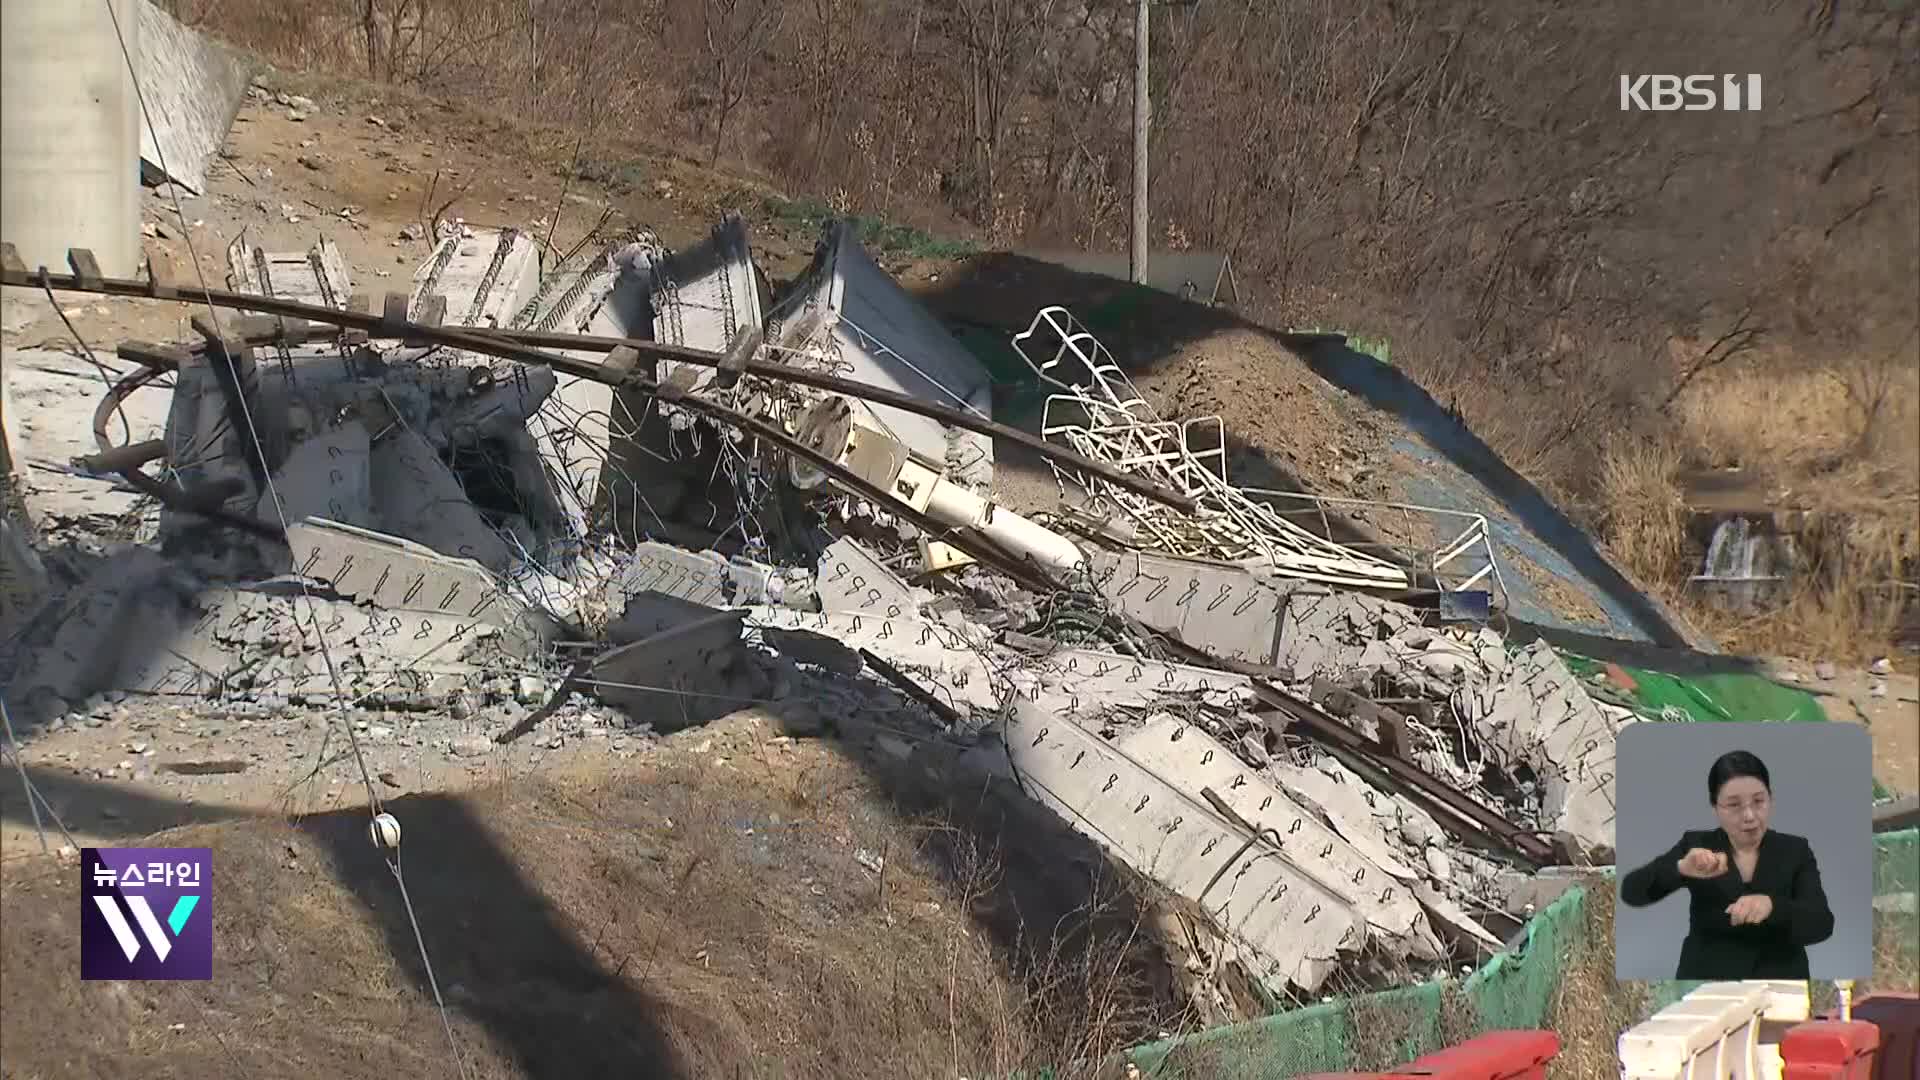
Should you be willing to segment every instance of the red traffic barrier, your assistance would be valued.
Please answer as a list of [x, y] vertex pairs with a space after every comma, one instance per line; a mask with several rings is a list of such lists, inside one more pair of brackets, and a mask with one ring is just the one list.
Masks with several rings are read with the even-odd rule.
[[1879, 1029], [1875, 1024], [1864, 1021], [1817, 1020], [1797, 1025], [1787, 1031], [1780, 1044], [1784, 1080], [1872, 1080], [1875, 1053], [1879, 1045]]
[[1419, 1077], [1428, 1080], [1543, 1080], [1547, 1064], [1557, 1056], [1561, 1045], [1558, 1035], [1550, 1031], [1528, 1030], [1509, 1030], [1492, 1032], [1422, 1057], [1388, 1075], [1395, 1077]]
[[1879, 1045], [1874, 1057], [1873, 1080], [1920, 1080], [1920, 994], [1904, 993], [1877, 993], [1854, 1002], [1852, 1013], [1854, 1019], [1871, 1023], [1878, 1028]]
[[1544, 1080], [1546, 1066], [1560, 1050], [1559, 1037], [1551, 1031], [1512, 1030], [1489, 1033], [1422, 1057], [1411, 1063], [1380, 1073], [1345, 1072], [1312, 1074], [1294, 1080]]

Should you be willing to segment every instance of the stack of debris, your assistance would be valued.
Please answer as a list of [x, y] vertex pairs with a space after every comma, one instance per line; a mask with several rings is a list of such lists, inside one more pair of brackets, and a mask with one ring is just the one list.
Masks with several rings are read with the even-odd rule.
[[[1156, 418], [1097, 341], [1058, 307], [1043, 310], [1015, 345], [1052, 389], [1043, 442], [993, 423], [991, 382], [979, 363], [867, 256], [847, 226], [829, 227], [809, 272], [777, 297], [753, 261], [744, 222], [729, 216], [695, 249], [673, 253], [644, 231], [608, 238], [582, 261], [548, 269], [526, 233], [449, 224], [405, 295], [358, 297], [336, 250], [276, 254], [235, 242], [226, 294], [58, 275], [54, 287], [184, 296], [276, 317], [198, 322], [199, 343], [120, 347], [147, 369], [113, 389], [95, 421], [102, 452], [75, 464], [124, 479], [160, 503], [155, 544], [118, 548], [39, 607], [6, 685], [9, 706], [30, 723], [113, 694], [433, 709], [472, 685], [516, 674], [551, 700], [496, 739], [510, 741], [582, 692], [662, 731], [761, 701], [813, 702], [818, 722], [876, 707], [957, 747], [961, 762], [1014, 784], [1200, 914], [1210, 981], [1253, 980], [1275, 998], [1318, 991], [1338, 969], [1426, 975], [1501, 949], [1544, 866], [1609, 856], [1614, 734], [1633, 714], [1595, 701], [1544, 644], [1517, 651], [1484, 624], [1442, 621], [1467, 593], [1496, 604], [1499, 569], [1481, 530], [1480, 568], [1447, 579], [1461, 552], [1364, 552], [1293, 524], [1258, 494], [1235, 487], [1188, 422]], [[1026, 518], [993, 501], [994, 438], [1040, 444], [1071, 496], [1054, 516]], [[164, 370], [174, 374], [164, 441], [121, 448], [106, 437], [113, 409]], [[9, 264], [7, 285], [39, 280]]]

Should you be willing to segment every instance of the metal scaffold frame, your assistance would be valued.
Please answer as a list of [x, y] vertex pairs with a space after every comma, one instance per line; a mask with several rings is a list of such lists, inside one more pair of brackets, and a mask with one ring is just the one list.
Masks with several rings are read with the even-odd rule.
[[[1459, 534], [1429, 551], [1417, 545], [1382, 545], [1433, 576], [1445, 592], [1484, 587], [1504, 593], [1486, 521], [1482, 516], [1428, 508], [1240, 488], [1228, 480], [1224, 424], [1217, 415], [1176, 422], [1161, 419], [1095, 336], [1062, 307], [1050, 306], [1039, 311], [1027, 330], [1013, 337], [1014, 348], [1044, 384], [1061, 391], [1046, 398], [1041, 435], [1067, 443], [1080, 455], [1159, 482], [1195, 501], [1195, 513], [1176, 513], [1074, 468], [1049, 463], [1060, 482], [1071, 481], [1089, 496], [1096, 511], [1117, 510], [1139, 529], [1145, 545], [1170, 554], [1232, 562], [1260, 561], [1289, 576], [1347, 587], [1403, 590], [1413, 586], [1406, 568], [1396, 561], [1333, 540], [1328, 507], [1399, 513], [1407, 518], [1411, 538], [1413, 513], [1459, 523]], [[1301, 501], [1319, 518], [1325, 537], [1288, 520], [1302, 511], [1282, 510], [1278, 502]]]

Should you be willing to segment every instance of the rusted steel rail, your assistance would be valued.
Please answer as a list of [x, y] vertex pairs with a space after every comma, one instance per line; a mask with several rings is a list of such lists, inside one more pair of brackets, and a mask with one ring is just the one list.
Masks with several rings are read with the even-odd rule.
[[[1047, 591], [1054, 587], [1036, 566], [1007, 552], [969, 530], [955, 528], [923, 514], [784, 431], [760, 419], [647, 378], [634, 364], [632, 355], [612, 357], [606, 366], [540, 350], [483, 334], [255, 296], [186, 288], [174, 289], [137, 282], [78, 275], [58, 275], [7, 268], [0, 277], [0, 284], [60, 289], [115, 295], [150, 296], [149, 289], [166, 289], [160, 298], [266, 311], [277, 316], [345, 326], [385, 337], [411, 339], [498, 358], [548, 366], [556, 370], [651, 394], [763, 439], [816, 468], [845, 489], [887, 507], [889, 513], [906, 520], [931, 538], [943, 540], [1028, 587]], [[254, 531], [270, 530], [263, 522], [228, 523]], [[303, 333], [302, 328], [289, 328], [289, 336]], [[17, 261], [9, 248], [6, 261]], [[76, 262], [92, 263], [91, 256]]]
[[1310, 704], [1258, 679], [1250, 681], [1256, 697], [1273, 713], [1281, 714], [1316, 740], [1360, 758], [1385, 773], [1411, 798], [1470, 824], [1488, 838], [1539, 866], [1554, 865], [1560, 861], [1551, 845], [1533, 833], [1512, 824], [1496, 812], [1400, 758], [1384, 753], [1380, 747]]
[[[495, 329], [451, 329], [395, 318], [391, 297], [383, 314], [336, 309], [270, 297], [154, 281], [108, 278], [91, 273], [53, 274], [44, 267], [28, 271], [9, 244], [0, 253], [0, 285], [198, 303], [344, 327], [381, 337], [425, 342], [475, 352], [545, 364], [559, 372], [615, 386], [634, 384], [635, 376], [617, 365], [535, 350], [556, 349], [610, 353], [625, 348], [640, 358], [672, 361], [797, 384], [926, 416], [948, 425], [1018, 444], [1074, 469], [1186, 513], [1198, 510], [1193, 499], [1163, 486], [1086, 457], [1030, 433], [963, 411], [857, 381], [778, 364], [648, 340]], [[480, 346], [482, 340], [518, 347], [513, 354]], [[92, 264], [90, 254], [76, 264]]]

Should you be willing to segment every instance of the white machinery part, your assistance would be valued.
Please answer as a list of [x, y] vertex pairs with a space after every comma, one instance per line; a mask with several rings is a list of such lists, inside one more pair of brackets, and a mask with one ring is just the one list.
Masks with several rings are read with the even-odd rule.
[[[802, 442], [913, 509], [953, 528], [974, 530], [1014, 556], [1030, 559], [1044, 571], [1061, 579], [1085, 571], [1087, 557], [1073, 540], [992, 502], [987, 498], [946, 478], [942, 471], [915, 458], [896, 438], [864, 425], [865, 413], [856, 413], [844, 399], [831, 397], [821, 401], [799, 420], [796, 435]], [[790, 471], [796, 485], [811, 490], [826, 481], [822, 472], [795, 458]], [[922, 547], [930, 571], [952, 564], [944, 545]]]
[[[1031, 559], [1056, 577], [1065, 578], [1086, 567], [1086, 556], [1072, 540], [1002, 507], [971, 491], [926, 470], [932, 477], [925, 513], [934, 519], [955, 527], [972, 529], [1013, 554]], [[907, 468], [920, 469], [919, 463], [910, 461]]]

